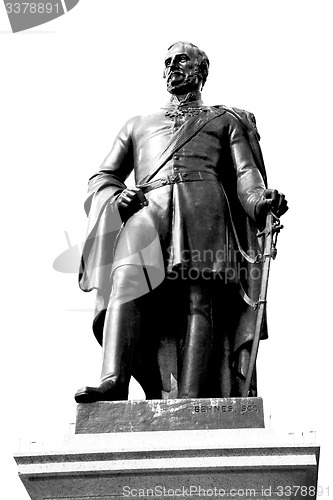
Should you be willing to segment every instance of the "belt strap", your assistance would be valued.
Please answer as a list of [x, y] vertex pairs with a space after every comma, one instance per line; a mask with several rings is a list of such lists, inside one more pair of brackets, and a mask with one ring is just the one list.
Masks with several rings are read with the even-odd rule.
[[238, 286], [239, 284], [239, 288], [238, 290], [243, 300], [250, 306], [255, 310], [257, 309], [260, 303], [265, 303], [268, 301], [264, 300], [261, 300], [260, 296], [259, 299], [256, 301], [255, 301], [249, 297], [249, 296], [245, 291], [240, 281], [239, 280]]
[[204, 180], [212, 181], [216, 179], [216, 174], [212, 172], [190, 171], [192, 172], [179, 172], [162, 177], [154, 181], [147, 183], [137, 185], [136, 187], [140, 188], [143, 192], [145, 194], [154, 189], [167, 185], [178, 183], [194, 181], [206, 181]]

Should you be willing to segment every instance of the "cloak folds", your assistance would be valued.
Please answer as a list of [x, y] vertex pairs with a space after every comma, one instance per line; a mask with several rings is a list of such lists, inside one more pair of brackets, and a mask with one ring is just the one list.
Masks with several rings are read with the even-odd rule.
[[[168, 393], [172, 388], [170, 373], [177, 379], [177, 358], [182, 348], [182, 333], [186, 320], [186, 304], [183, 284], [178, 285], [165, 279], [165, 245], [159, 243], [159, 227], [154, 233], [154, 223], [132, 255], [130, 245], [127, 250], [135, 265], [146, 266], [150, 293], [146, 294], [147, 286], [143, 287], [142, 297], [138, 298], [143, 312], [143, 325], [133, 374], [145, 389], [149, 383], [148, 364], [150, 373], [161, 378], [161, 388]], [[88, 234], [83, 252], [79, 280], [81, 289], [85, 291], [98, 290], [93, 328], [96, 338], [102, 343], [104, 318], [112, 286], [112, 272], [123, 255], [126, 231], [130, 231], [130, 222], [123, 226], [113, 202], [125, 187], [125, 181], [135, 163], [133, 151], [135, 144], [120, 137], [121, 147], [116, 155], [121, 165], [121, 176], [116, 168], [111, 174], [108, 168], [102, 169], [90, 179], [88, 196], [85, 207], [89, 217]], [[244, 302], [239, 292], [239, 282], [231, 280], [226, 284], [214, 279], [214, 337], [210, 372], [207, 376], [208, 397], [232, 396], [232, 379], [238, 353], [253, 340], [256, 315], [254, 309]], [[239, 246], [252, 257], [262, 252], [257, 236], [257, 225], [246, 213], [237, 196], [237, 183], [231, 157], [223, 160], [225, 164], [219, 178], [226, 197], [237, 233], [237, 237], [230, 231], [233, 249]], [[253, 115], [245, 111], [216, 105], [215, 109], [228, 113], [240, 124], [250, 146], [255, 163], [266, 184], [266, 175]], [[255, 301], [259, 296], [262, 264], [248, 263], [237, 250], [237, 261], [239, 280], [248, 296]], [[266, 321], [261, 338], [267, 338]], [[191, 142], [196, 140], [195, 136], [188, 140], [187, 148], [191, 147]]]

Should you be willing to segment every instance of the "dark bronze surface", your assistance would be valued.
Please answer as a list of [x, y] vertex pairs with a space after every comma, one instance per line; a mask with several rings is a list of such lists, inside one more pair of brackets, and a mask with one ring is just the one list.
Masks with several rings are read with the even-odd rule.
[[[93, 331], [103, 347], [103, 367], [100, 388], [86, 387], [77, 392], [75, 400], [80, 403], [127, 399], [130, 376], [135, 376], [142, 386], [148, 399], [170, 398], [235, 397], [242, 395], [249, 362], [256, 321], [256, 309], [250, 305], [259, 299], [262, 265], [262, 242], [256, 231], [262, 228], [269, 209], [279, 217], [288, 209], [285, 196], [275, 190], [267, 189], [265, 169], [259, 144], [259, 136], [253, 115], [246, 111], [224, 106], [205, 106], [201, 98], [201, 91], [208, 74], [209, 62], [207, 56], [192, 44], [177, 42], [167, 52], [164, 75], [168, 90], [172, 96], [170, 102], [154, 114], [132, 118], [122, 128], [100, 170], [90, 179], [88, 196], [85, 207], [89, 217], [89, 231], [83, 254], [80, 281], [81, 288], [86, 291], [97, 289], [97, 304]], [[127, 177], [134, 170], [136, 187], [130, 188], [125, 185]], [[248, 395], [256, 397], [256, 375], [254, 371]], [[264, 314], [260, 338], [267, 338], [267, 328]], [[250, 298], [246, 303], [243, 299], [244, 293]]]

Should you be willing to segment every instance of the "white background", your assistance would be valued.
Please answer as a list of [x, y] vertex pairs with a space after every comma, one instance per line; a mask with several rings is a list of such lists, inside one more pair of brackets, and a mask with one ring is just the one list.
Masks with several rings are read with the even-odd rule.
[[78, 290], [76, 273], [63, 274], [53, 270], [53, 260], [68, 248], [65, 230], [74, 246], [84, 239], [86, 222], [82, 206], [88, 178], [95, 172], [111, 147], [114, 136], [125, 121], [133, 115], [153, 111], [168, 99], [162, 76], [164, 55], [168, 46], [178, 40], [189, 40], [205, 50], [211, 60], [211, 71], [203, 94], [206, 104], [225, 104], [250, 110], [256, 115], [270, 186], [285, 193], [291, 203], [278, 244], [278, 258], [272, 265], [268, 306], [270, 339], [261, 344], [259, 355], [259, 391], [264, 400], [267, 425], [287, 433], [294, 432], [295, 441], [312, 440], [314, 430], [321, 449], [319, 485], [333, 489], [331, 477], [332, 325], [331, 269], [332, 253], [331, 223], [332, 171], [332, 9], [329, 1], [173, 1], [163, 2], [141, 1], [83, 0], [68, 14], [37, 29], [11, 35], [4, 7], [0, 5], [1, 81], [1, 211], [2, 217], [1, 270], [2, 305], [1, 322], [1, 419], [2, 485], [8, 492], [4, 499], [27, 500], [28, 496], [17, 476], [13, 452], [35, 446], [30, 441], [44, 442], [62, 440], [70, 431], [75, 418], [74, 394], [78, 387], [99, 382], [101, 350], [90, 332], [94, 297]]

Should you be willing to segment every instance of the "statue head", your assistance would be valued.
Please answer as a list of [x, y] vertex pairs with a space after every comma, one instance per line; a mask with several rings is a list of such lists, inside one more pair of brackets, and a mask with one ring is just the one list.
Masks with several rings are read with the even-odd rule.
[[167, 89], [171, 94], [182, 95], [195, 91], [200, 91], [204, 85], [208, 75], [209, 65], [209, 61], [207, 55], [194, 44], [187, 42], [179, 41], [169, 47], [165, 60], [165, 65], [163, 77], [166, 78]]

